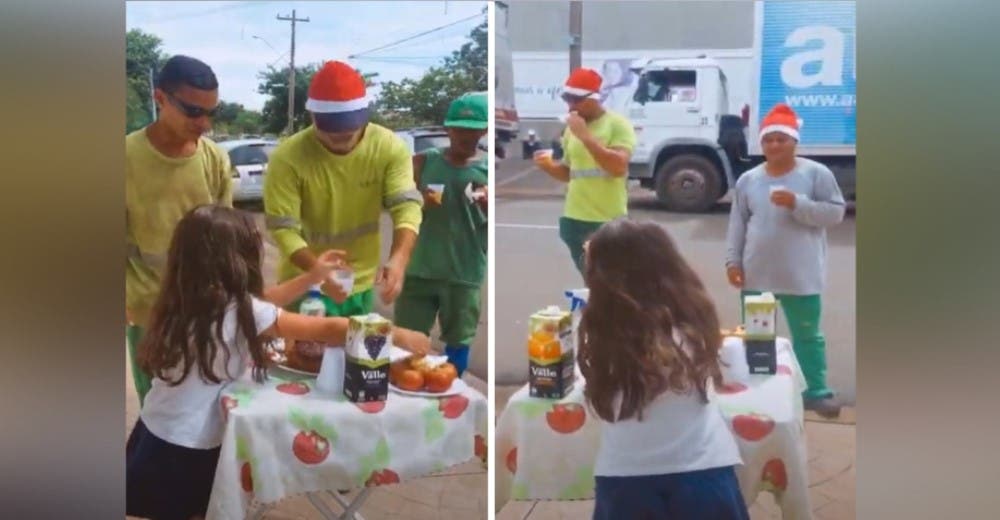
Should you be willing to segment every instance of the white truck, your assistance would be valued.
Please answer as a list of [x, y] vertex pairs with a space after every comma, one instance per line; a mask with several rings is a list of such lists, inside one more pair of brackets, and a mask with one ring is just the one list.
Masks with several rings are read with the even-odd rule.
[[495, 9], [495, 88], [495, 127], [498, 142], [509, 142], [516, 138], [519, 130], [519, 119], [515, 104], [513, 60], [508, 31], [508, 6], [506, 2], [498, 1], [494, 3]]
[[626, 113], [636, 129], [637, 143], [631, 161], [629, 178], [654, 191], [667, 210], [682, 212], [705, 212], [728, 193], [740, 175], [763, 161], [758, 138], [759, 120], [778, 102], [788, 103], [802, 119], [798, 153], [827, 165], [834, 173], [847, 199], [855, 199], [855, 123], [856, 119], [855, 2], [777, 1], [755, 1], [754, 61], [751, 102], [734, 114], [729, 99], [730, 84], [718, 62], [708, 57], [636, 60], [632, 68], [640, 77], [632, 97], [626, 104]]

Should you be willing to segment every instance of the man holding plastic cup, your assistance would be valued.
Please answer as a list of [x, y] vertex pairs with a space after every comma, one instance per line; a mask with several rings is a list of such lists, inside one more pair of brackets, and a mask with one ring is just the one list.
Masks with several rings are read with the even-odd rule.
[[794, 350], [808, 385], [803, 395], [805, 407], [827, 417], [839, 416], [840, 407], [826, 381], [825, 339], [820, 329], [821, 297], [825, 283], [826, 229], [842, 222], [845, 212], [845, 202], [835, 178], [829, 168], [817, 162], [796, 156], [800, 122], [792, 109], [784, 104], [777, 104], [762, 121], [760, 135], [765, 162], [743, 174], [736, 183], [727, 236], [727, 276], [731, 285], [741, 289], [741, 297], [762, 292], [774, 293], [784, 312], [791, 333]]
[[[289, 137], [278, 146], [270, 158], [264, 188], [264, 200], [267, 225], [280, 251], [279, 280], [287, 280], [311, 268], [320, 252], [330, 249], [346, 251], [349, 269], [337, 272], [322, 287], [328, 316], [346, 316], [371, 313], [374, 302], [374, 287], [378, 286], [383, 303], [392, 303], [402, 289], [404, 274], [420, 228], [422, 198], [414, 183], [409, 148], [391, 130], [369, 122], [369, 102], [364, 78], [345, 62], [329, 61], [313, 76], [306, 103], [313, 125]], [[394, 226], [392, 248], [388, 260], [380, 266], [380, 218], [383, 208], [390, 213]]]
[[444, 150], [433, 148], [412, 157], [417, 185], [426, 186], [424, 212], [419, 240], [407, 271], [403, 291], [396, 304], [394, 322], [399, 326], [429, 334], [435, 322], [439, 324], [446, 355], [461, 377], [468, 364], [471, 344], [477, 331], [480, 316], [481, 286], [485, 278], [487, 263], [487, 209], [488, 159], [477, 147], [479, 140], [486, 134], [488, 126], [488, 99], [483, 93], [462, 95], [451, 103], [444, 122], [450, 143]]
[[552, 150], [538, 150], [533, 157], [537, 167], [559, 181], [568, 183], [564, 212], [559, 222], [560, 236], [568, 248], [574, 264], [581, 273], [583, 268], [583, 246], [589, 236], [605, 222], [627, 215], [627, 183], [629, 159], [636, 142], [633, 126], [626, 118], [604, 108], [599, 101], [602, 78], [593, 69], [579, 68], [572, 72], [565, 83], [562, 99], [567, 103], [569, 111], [562, 140], [564, 154], [561, 162], [553, 160]]

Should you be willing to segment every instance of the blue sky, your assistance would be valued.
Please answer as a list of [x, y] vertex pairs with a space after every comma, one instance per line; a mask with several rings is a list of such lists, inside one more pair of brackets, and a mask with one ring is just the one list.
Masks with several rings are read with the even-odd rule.
[[[256, 92], [258, 82], [257, 73], [272, 64], [279, 68], [288, 64], [290, 41], [290, 22], [277, 20], [275, 16], [290, 16], [294, 8], [298, 18], [309, 18], [310, 22], [296, 24], [296, 66], [335, 59], [346, 61], [365, 72], [378, 72], [380, 81], [396, 81], [408, 77], [419, 77], [425, 70], [462, 45], [471, 29], [486, 19], [484, 15], [385, 50], [351, 60], [347, 59], [349, 55], [363, 52], [478, 14], [486, 4], [481, 1], [440, 1], [398, 1], [339, 2], [285, 1], [214, 2], [204, 1], [168, 2], [127, 1], [126, 6], [126, 29], [136, 28], [159, 36], [163, 41], [162, 49], [169, 54], [186, 54], [203, 60], [213, 68], [220, 81], [220, 98], [226, 101], [241, 103], [249, 109], [261, 109], [266, 99]], [[384, 61], [364, 58], [389, 59]]]

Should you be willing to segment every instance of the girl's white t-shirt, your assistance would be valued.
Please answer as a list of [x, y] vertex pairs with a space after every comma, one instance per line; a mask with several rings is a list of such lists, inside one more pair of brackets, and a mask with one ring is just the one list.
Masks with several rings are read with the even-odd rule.
[[[188, 448], [209, 449], [221, 446], [224, 426], [219, 402], [223, 388], [246, 372], [251, 359], [246, 338], [236, 333], [236, 307], [234, 302], [228, 307], [223, 319], [222, 336], [231, 353], [227, 367], [224, 353], [220, 350], [217, 355], [214, 366], [214, 373], [223, 381], [217, 385], [202, 380], [197, 364], [192, 366], [189, 374], [179, 386], [170, 386], [168, 382], [155, 377], [140, 414], [142, 420], [151, 433], [167, 442]], [[258, 334], [275, 323], [280, 309], [267, 302], [252, 297], [252, 310]]]
[[[634, 417], [613, 423], [601, 420], [601, 442], [595, 464], [595, 476], [642, 476], [680, 473], [743, 464], [737, 445], [714, 399], [714, 393], [709, 379], [709, 403], [703, 402], [697, 391], [693, 389], [687, 394], [666, 391], [653, 400], [643, 411], [643, 418], [641, 422]], [[621, 398], [616, 399], [614, 408], [619, 410]]]

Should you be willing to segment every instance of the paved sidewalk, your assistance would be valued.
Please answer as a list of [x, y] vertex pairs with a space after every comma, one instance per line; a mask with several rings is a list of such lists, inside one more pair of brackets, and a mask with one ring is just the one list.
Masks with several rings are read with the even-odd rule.
[[[441, 518], [459, 520], [479, 520], [487, 518], [487, 474], [479, 460], [473, 460], [438, 474], [393, 485], [376, 488], [369, 497], [359, 514], [367, 520], [411, 519], [416, 520], [433, 520]], [[312, 520], [323, 518], [304, 496], [289, 498], [280, 502], [264, 516], [263, 520]], [[126, 437], [138, 418], [139, 408], [129, 365], [126, 361]], [[469, 385], [487, 395], [485, 382], [468, 373], [464, 378]], [[324, 497], [324, 501], [331, 511], [340, 512], [339, 506], [329, 497]]]
[[[810, 412], [806, 416], [806, 431], [809, 456], [810, 492], [815, 520], [846, 520], [855, 518], [856, 441], [855, 414], [853, 409], [845, 409], [837, 422], [825, 421]], [[590, 518], [593, 510], [593, 500], [575, 501], [509, 501], [496, 516], [496, 520], [554, 520], [559, 519], [574, 520]], [[761, 493], [756, 502], [750, 506], [751, 519], [756, 520], [781, 520], [780, 511], [769, 493]], [[500, 414], [510, 397], [520, 386], [496, 387], [496, 413]]]

